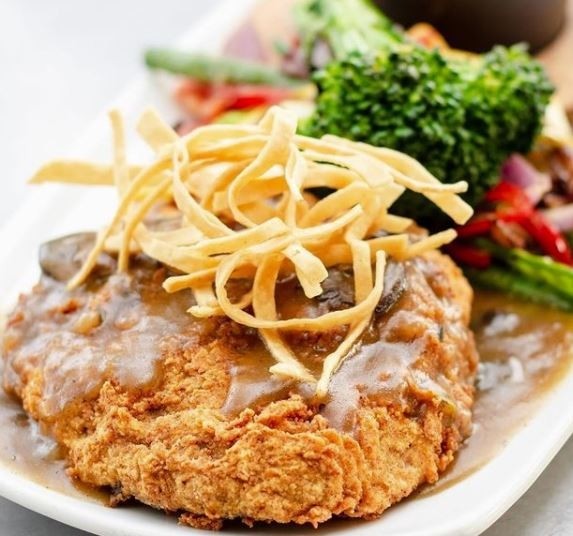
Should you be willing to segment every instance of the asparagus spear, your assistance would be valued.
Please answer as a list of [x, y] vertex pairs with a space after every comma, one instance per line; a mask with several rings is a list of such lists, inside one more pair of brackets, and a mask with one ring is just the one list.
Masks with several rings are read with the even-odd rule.
[[501, 291], [515, 296], [541, 305], [545, 305], [573, 313], [573, 299], [567, 296], [562, 295], [554, 288], [550, 286], [528, 278], [510, 269], [492, 266], [484, 270], [474, 269], [469, 269], [465, 270], [466, 275], [473, 285], [484, 288]]
[[475, 242], [478, 246], [491, 254], [501, 265], [492, 266], [484, 270], [470, 269], [465, 270], [467, 276], [475, 285], [496, 290], [504, 291], [532, 302], [557, 308], [568, 311], [573, 311], [573, 269], [548, 257], [533, 254], [525, 250], [516, 248], [512, 249], [505, 248], [486, 239], [482, 239]]
[[221, 58], [164, 48], [153, 48], [146, 51], [145, 56], [146, 65], [150, 68], [164, 70], [176, 74], [185, 75], [203, 81], [209, 82], [214, 81], [234, 83], [261, 84], [279, 86], [291, 86], [300, 85], [301, 81], [284, 75], [277, 70], [256, 63], [226, 58]]
[[554, 261], [548, 257], [535, 255], [523, 250], [516, 250], [511, 251], [508, 263], [525, 276], [533, 279], [542, 281], [546, 284], [556, 289], [573, 300], [573, 268]]
[[573, 270], [571, 267], [555, 261], [548, 257], [534, 254], [520, 248], [507, 249], [487, 240], [479, 240], [478, 245], [490, 253], [497, 259], [529, 280], [533, 282], [541, 283], [552, 288], [561, 295], [573, 301]]

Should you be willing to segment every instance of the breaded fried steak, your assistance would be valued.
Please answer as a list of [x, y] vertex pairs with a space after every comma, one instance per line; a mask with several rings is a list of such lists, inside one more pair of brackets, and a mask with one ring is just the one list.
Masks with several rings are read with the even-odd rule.
[[121, 115], [111, 112], [115, 151], [114, 165], [64, 160], [47, 163], [32, 180], [115, 185], [120, 201], [111, 222], [96, 235], [74, 235], [44, 245], [39, 259], [44, 274], [38, 286], [21, 300], [9, 320], [3, 344], [6, 389], [22, 399], [24, 408], [60, 443], [67, 454], [70, 475], [84, 483], [112, 489], [112, 505], [131, 498], [180, 516], [181, 523], [216, 529], [227, 519], [318, 524], [334, 516], [373, 518], [423, 484], [436, 481], [470, 430], [477, 353], [468, 325], [472, 291], [456, 266], [437, 250], [457, 237], [454, 228], [428, 235], [410, 218], [394, 216], [388, 209], [407, 189], [425, 197], [461, 226], [471, 217], [472, 209], [458, 194], [468, 189], [465, 182], [443, 185], [409, 155], [333, 137], [314, 139], [297, 134], [297, 117], [281, 107], [272, 107], [257, 125], [207, 125], [180, 137], [150, 109], [142, 114], [137, 130], [156, 156], [147, 166], [126, 164]]
[[[186, 313], [193, 300], [190, 290], [168, 295], [161, 286], [169, 270], [143, 254], [132, 257], [130, 273], [116, 274], [116, 256], [103, 252], [84, 285], [67, 291], [65, 283], [77, 270], [94, 240], [91, 235], [76, 235], [44, 245], [41, 256], [42, 279], [32, 292], [22, 297], [10, 317], [3, 339], [4, 387], [21, 399], [25, 410], [44, 425], [65, 450], [71, 477], [92, 485], [110, 487], [113, 505], [132, 498], [159, 509], [179, 514], [181, 522], [197, 527], [218, 528], [225, 519], [319, 524], [334, 516], [373, 518], [423, 484], [436, 481], [470, 431], [473, 383], [477, 357], [472, 334], [468, 328], [472, 291], [456, 266], [446, 257], [435, 251], [401, 262], [390, 261], [386, 269], [384, 291], [369, 324], [331, 380], [327, 399], [315, 400], [313, 389], [301, 382], [268, 374], [273, 360], [257, 331], [220, 315], [200, 319]], [[310, 317], [350, 307], [353, 302], [352, 267], [346, 265], [331, 267], [320, 297], [307, 298], [297, 278], [287, 274], [277, 282], [276, 297], [279, 318]], [[319, 371], [323, 360], [344, 338], [347, 327], [339, 326], [323, 332], [285, 331], [284, 337], [310, 372]]]

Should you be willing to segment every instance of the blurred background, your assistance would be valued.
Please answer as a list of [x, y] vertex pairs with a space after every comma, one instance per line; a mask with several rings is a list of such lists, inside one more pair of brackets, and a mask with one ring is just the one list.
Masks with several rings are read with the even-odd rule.
[[[0, 149], [2, 159], [0, 209], [0, 226], [18, 209], [18, 205], [26, 194], [25, 179], [44, 161], [67, 150], [75, 142], [92, 120], [134, 77], [144, 75], [141, 57], [144, 46], [171, 42], [205, 13], [219, 4], [222, 0], [163, 0], [159, 3], [143, 0], [118, 0], [114, 2], [79, 2], [72, 0], [1, 0], [0, 5], [0, 64], [2, 68], [2, 83], [0, 87]], [[569, 107], [573, 107], [573, 1], [561, 0], [395, 0], [381, 0], [389, 12], [407, 23], [428, 18], [448, 34], [447, 26], [459, 13], [460, 6], [479, 5], [490, 11], [520, 4], [509, 19], [514, 24], [500, 24], [490, 30], [496, 35], [505, 28], [514, 31], [519, 27], [535, 30], [530, 36], [538, 47], [560, 34], [539, 52]], [[573, 485], [573, 442], [571, 440], [533, 487], [498, 523], [487, 532], [487, 536], [528, 536], [573, 534], [573, 501], [570, 490]], [[68, 528], [0, 499], [0, 534], [8, 536], [76, 536], [84, 533]], [[468, 18], [478, 29], [482, 29], [475, 14]], [[471, 36], [454, 36], [454, 44], [463, 44], [456, 40]], [[567, 19], [560, 19], [563, 8], [567, 11]], [[421, 10], [414, 17], [412, 8]], [[476, 42], [479, 49], [484, 43]]]
[[556, 37], [564, 25], [566, 0], [384, 0], [375, 1], [390, 17], [406, 26], [423, 21], [435, 25], [453, 47], [481, 52], [487, 51], [496, 44], [509, 45], [519, 42], [528, 42], [533, 52], [539, 51]]
[[0, 63], [2, 70], [0, 89], [0, 151], [2, 155], [2, 194], [0, 198], [0, 226], [4, 223], [25, 195], [24, 182], [39, 165], [70, 147], [96, 117], [136, 75], [143, 75], [142, 52], [149, 43], [169, 43], [209, 10], [219, 4], [220, 0], [205, 2], [197, 0], [162, 0], [160, 4], [151, 1], [123, 0], [108, 2], [61, 0], [46, 2], [39, 0], [1, 0], [0, 5]]

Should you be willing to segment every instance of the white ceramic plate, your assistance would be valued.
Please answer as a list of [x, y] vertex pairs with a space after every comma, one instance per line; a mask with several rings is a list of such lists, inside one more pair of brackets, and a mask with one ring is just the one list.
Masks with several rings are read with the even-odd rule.
[[[573, 432], [573, 369], [541, 402], [527, 424], [513, 437], [499, 454], [481, 469], [455, 485], [436, 494], [418, 497], [393, 507], [379, 520], [371, 522], [351, 521], [337, 521], [324, 525], [318, 533], [342, 533], [356, 535], [397, 536], [464, 536], [477, 535], [488, 527], [512, 505], [531, 485]], [[111, 192], [50, 185], [32, 190], [26, 202], [11, 221], [0, 231], [0, 272], [2, 307], [10, 307], [19, 291], [29, 288], [37, 278], [36, 252], [39, 244], [58, 235], [97, 228], [109, 217], [113, 203], [109, 203]], [[205, 533], [177, 525], [174, 519], [141, 506], [110, 509], [88, 498], [83, 499], [67, 496], [39, 485], [4, 467], [0, 467], [0, 495], [33, 510], [62, 522], [102, 536], [172, 536]], [[245, 14], [254, 0], [228, 0], [221, 8], [199, 23], [180, 41], [189, 49], [217, 50], [225, 36]], [[114, 105], [122, 111], [131, 123], [147, 105], [153, 104], [169, 119], [176, 119], [176, 113], [161, 78], [148, 76], [135, 82]], [[76, 148], [75, 154], [94, 159], [109, 158], [109, 128], [103, 113]], [[269, 526], [249, 530], [250, 534], [261, 532], [269, 533], [317, 534], [316, 530], [306, 527], [283, 527]], [[245, 534], [245, 528], [226, 530], [226, 534]], [[132, 153], [136, 158], [143, 148], [135, 143]]]

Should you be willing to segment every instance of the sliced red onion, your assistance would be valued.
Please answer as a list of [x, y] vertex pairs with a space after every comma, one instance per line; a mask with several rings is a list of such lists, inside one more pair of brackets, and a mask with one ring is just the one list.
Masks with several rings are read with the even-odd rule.
[[293, 77], [300, 78], [308, 78], [310, 73], [308, 64], [304, 52], [300, 46], [297, 45], [292, 47], [288, 54], [284, 56], [281, 62], [281, 71]]
[[248, 20], [240, 25], [235, 32], [233, 32], [225, 44], [223, 51], [224, 55], [236, 58], [258, 62], [264, 62], [267, 58], [260, 37], [252, 20]]
[[501, 174], [501, 180], [512, 184], [522, 189], [526, 194], [533, 205], [535, 205], [540, 201], [544, 194], [550, 191], [551, 187], [551, 180], [548, 174], [540, 172], [522, 156], [518, 154], [512, 154], [505, 162], [502, 167]]
[[315, 43], [313, 47], [310, 60], [313, 67], [320, 69], [326, 66], [333, 58], [333, 54], [331, 49], [327, 42], [319, 38]]
[[567, 232], [573, 230], [573, 204], [568, 204], [542, 211], [542, 213], [549, 222], [561, 232]]

